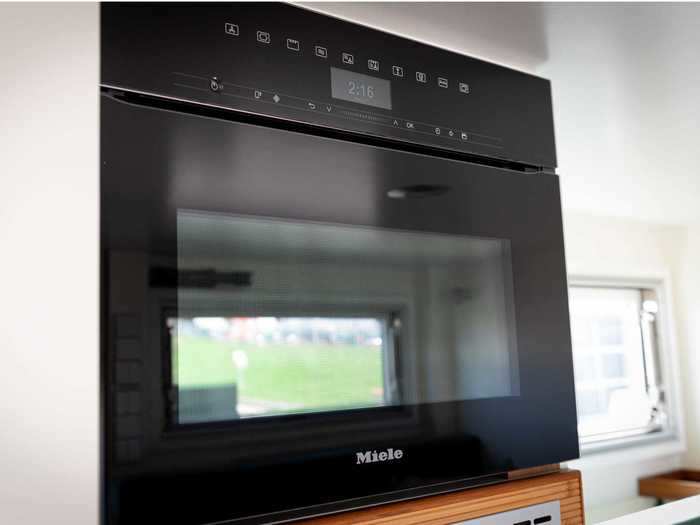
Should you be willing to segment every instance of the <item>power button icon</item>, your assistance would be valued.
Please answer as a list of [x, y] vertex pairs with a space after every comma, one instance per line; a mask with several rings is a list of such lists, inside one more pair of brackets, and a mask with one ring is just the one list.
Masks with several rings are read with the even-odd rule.
[[220, 91], [223, 87], [218, 77], [212, 77], [210, 80], [210, 89], [215, 92], [216, 92]]

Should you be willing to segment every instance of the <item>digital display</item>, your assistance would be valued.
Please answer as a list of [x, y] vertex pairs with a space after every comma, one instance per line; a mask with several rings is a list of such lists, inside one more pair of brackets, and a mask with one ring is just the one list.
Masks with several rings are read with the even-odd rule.
[[390, 81], [358, 73], [331, 67], [331, 93], [333, 98], [386, 109], [392, 109], [391, 100], [391, 85]]

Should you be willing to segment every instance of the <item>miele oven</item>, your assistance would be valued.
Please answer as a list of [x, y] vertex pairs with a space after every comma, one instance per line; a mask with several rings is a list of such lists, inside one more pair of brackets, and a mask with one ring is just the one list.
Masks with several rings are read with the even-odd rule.
[[273, 523], [504, 480], [509, 471], [573, 459], [578, 453], [560, 197], [556, 167], [549, 81], [288, 5], [272, 4], [106, 4], [102, 5], [101, 169], [103, 521], [111, 525], [146, 523], [197, 525], [220, 523]]

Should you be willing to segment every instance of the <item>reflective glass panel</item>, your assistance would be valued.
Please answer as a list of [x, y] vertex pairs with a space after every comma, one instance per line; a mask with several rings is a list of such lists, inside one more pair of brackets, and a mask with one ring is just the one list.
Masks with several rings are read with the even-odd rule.
[[[498, 239], [482, 238], [180, 211], [178, 215], [178, 316], [169, 318], [172, 383], [177, 392], [177, 422], [182, 424], [220, 421], [260, 416], [510, 396], [519, 395], [509, 241]], [[615, 374], [618, 364], [610, 362], [609, 371]]]

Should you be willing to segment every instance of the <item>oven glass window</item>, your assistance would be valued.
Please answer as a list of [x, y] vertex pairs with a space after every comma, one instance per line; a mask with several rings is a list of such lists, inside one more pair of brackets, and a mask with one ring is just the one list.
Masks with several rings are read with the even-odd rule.
[[519, 375], [515, 331], [510, 245], [509, 240], [204, 213], [182, 210], [178, 212], [177, 314], [166, 316], [172, 402], [171, 418], [175, 424], [210, 423], [265, 416], [501, 397], [519, 396]]

